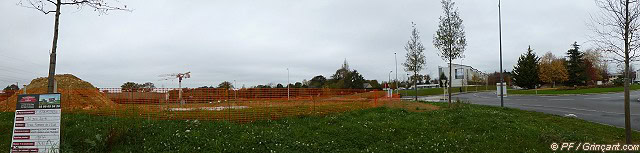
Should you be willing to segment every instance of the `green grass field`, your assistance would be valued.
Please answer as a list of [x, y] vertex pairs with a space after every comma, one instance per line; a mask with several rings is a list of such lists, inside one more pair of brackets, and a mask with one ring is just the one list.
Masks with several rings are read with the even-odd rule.
[[[582, 120], [519, 110], [467, 104], [457, 108], [448, 108], [443, 104], [437, 104], [444, 108], [434, 111], [417, 113], [400, 109], [378, 108], [337, 114], [324, 117], [294, 117], [273, 121], [266, 121], [244, 124], [190, 120], [150, 120], [131, 118], [102, 117], [84, 114], [63, 114], [62, 145], [62, 152], [272, 152], [363, 152], [367, 151], [384, 152], [551, 152], [549, 145], [554, 142], [588, 142], [602, 144], [623, 142], [624, 136], [623, 129], [587, 122]], [[11, 131], [13, 113], [2, 112], [0, 116], [0, 131]], [[11, 132], [1, 132], [0, 137], [0, 148], [9, 149]], [[640, 140], [640, 133], [634, 132], [634, 140]]]
[[[537, 94], [555, 95], [570, 94], [589, 94], [598, 93], [619, 92], [623, 92], [625, 88], [621, 87], [613, 87], [611, 88], [597, 88], [579, 89], [571, 90], [551, 89], [548, 90], [540, 89], [537, 92]], [[509, 89], [508, 94], [536, 94], [536, 90], [510, 90]], [[640, 85], [632, 85], [630, 90], [636, 90], [640, 89]]]
[[[425, 96], [438, 95], [442, 95], [444, 92], [442, 88], [426, 88], [422, 89], [418, 89], [418, 96]], [[496, 86], [476, 86], [478, 87], [473, 86], [475, 87], [470, 87], [462, 88], [463, 93], [464, 92], [468, 91], [468, 92], [487, 91], [485, 90], [494, 91], [496, 90]], [[415, 96], [415, 90], [401, 90], [400, 93], [403, 96]], [[457, 87], [459, 88], [451, 88], [452, 92], [453, 93], [459, 93], [461, 88]]]

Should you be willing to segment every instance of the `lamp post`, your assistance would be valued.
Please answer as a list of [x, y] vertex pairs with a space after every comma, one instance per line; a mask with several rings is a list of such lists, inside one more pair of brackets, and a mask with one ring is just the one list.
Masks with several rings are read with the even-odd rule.
[[288, 79], [287, 88], [287, 97], [289, 101], [290, 99], [290, 87], [289, 72], [289, 68], [287, 68], [287, 81]]
[[[390, 78], [390, 74], [394, 71], [390, 71], [388, 76], [389, 78], [389, 84], [388, 82], [389, 86], [390, 92], [392, 95], [393, 91], [391, 88], [391, 87], [390, 83], [391, 85]], [[391, 97], [391, 95], [389, 96]]]
[[499, 31], [500, 55], [500, 99], [501, 107], [504, 107], [503, 91], [504, 85], [503, 73], [502, 62], [502, 46], [501, 23], [501, 1], [499, 0], [498, 9], [499, 7]]
[[[396, 72], [395, 77], [395, 81], [396, 87], [398, 87], [398, 83], [397, 72], [398, 74], [397, 65], [397, 54], [398, 53], [394, 52], [395, 66], [395, 70]], [[398, 90], [397, 92], [399, 92]]]
[[234, 82], [233, 86], [232, 84], [234, 92], [234, 96], [235, 98], [233, 99], [237, 100], [237, 93], [236, 84], [237, 84], [236, 80], [233, 80]]

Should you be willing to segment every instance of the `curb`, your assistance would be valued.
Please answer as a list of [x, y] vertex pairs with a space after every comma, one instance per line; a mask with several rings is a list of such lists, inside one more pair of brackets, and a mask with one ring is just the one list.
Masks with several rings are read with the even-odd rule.
[[[569, 96], [586, 95], [595, 95], [608, 94], [623, 93], [624, 91], [620, 92], [607, 92], [595, 93], [591, 93], [573, 94], [509, 94], [507, 95], [520, 96], [530, 96], [528, 95], [535, 96]], [[635, 89], [637, 90], [630, 90], [630, 92], [633, 91], [639, 91], [640, 89]]]

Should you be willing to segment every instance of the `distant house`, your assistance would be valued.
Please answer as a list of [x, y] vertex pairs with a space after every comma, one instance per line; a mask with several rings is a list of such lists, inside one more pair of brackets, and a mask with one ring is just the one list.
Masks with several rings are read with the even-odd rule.
[[369, 83], [363, 83], [363, 87], [366, 89], [371, 89], [374, 87]]
[[[639, 77], [640, 79], [640, 69], [635, 71], [630, 71], [631, 74], [630, 75], [631, 83], [634, 83], [639, 84], [640, 82]], [[623, 77], [623, 73], [614, 73], [609, 75], [608, 81], [611, 82], [614, 80], [619, 79], [617, 78]]]
[[622, 77], [622, 73], [611, 73], [613, 74], [609, 74], [609, 78], [606, 78], [608, 82], [613, 82], [613, 80], [615, 80], [620, 77]]
[[[451, 86], [454, 87], [460, 87], [468, 85], [468, 81], [472, 79], [474, 75], [483, 78], [481, 79], [485, 79], [487, 75], [480, 71], [470, 66], [458, 64], [452, 64], [452, 67], [454, 78], [452, 78]], [[438, 69], [438, 76], [443, 73], [447, 78], [451, 78], [450, 76], [448, 64], [446, 65], [448, 66], [444, 67], [439, 66]]]

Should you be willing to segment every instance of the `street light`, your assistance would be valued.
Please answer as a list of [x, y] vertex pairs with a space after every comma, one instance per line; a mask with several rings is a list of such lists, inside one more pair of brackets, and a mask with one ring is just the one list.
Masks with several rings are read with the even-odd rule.
[[237, 100], [237, 91], [236, 84], [237, 84], [236, 80], [233, 80], [234, 82], [233, 86], [232, 84], [233, 87], [235, 100]]
[[390, 83], [391, 85], [390, 78], [390, 74], [394, 71], [390, 71], [389, 74], [388, 78], [389, 76], [389, 81], [388, 86], [391, 92], [392, 95], [393, 93], [393, 89], [392, 91], [391, 87]]
[[396, 87], [398, 87], [398, 83], [397, 72], [398, 74], [397, 65], [397, 57], [396, 52], [394, 52], [395, 64], [395, 70], [396, 72], [395, 77], [395, 81]]
[[289, 101], [290, 99], [290, 87], [289, 72], [289, 68], [287, 68], [287, 81], [288, 79], [287, 88], [287, 97]]
[[502, 46], [501, 23], [501, 5], [500, 7], [501, 1], [499, 0], [499, 5], [498, 3], [499, 11], [499, 36], [500, 42], [499, 40], [500, 46], [500, 99], [501, 107], [504, 107], [503, 91], [504, 85], [503, 73], [502, 62]]

